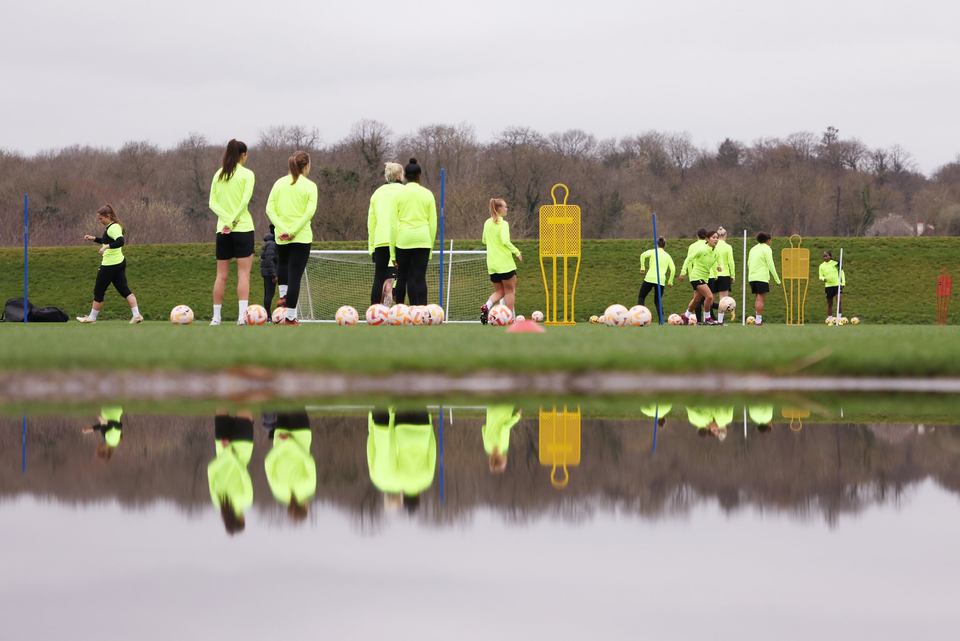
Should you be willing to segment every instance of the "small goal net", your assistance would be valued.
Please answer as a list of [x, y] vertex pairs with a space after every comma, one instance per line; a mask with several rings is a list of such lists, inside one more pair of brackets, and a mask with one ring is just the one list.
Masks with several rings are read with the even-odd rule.
[[[298, 305], [298, 320], [305, 322], [333, 322], [337, 309], [344, 305], [350, 305], [358, 311], [362, 323], [369, 304], [374, 275], [374, 266], [369, 253], [362, 250], [312, 250], [302, 281]], [[479, 311], [493, 289], [487, 270], [486, 251], [466, 250], [454, 250], [452, 241], [449, 249], [443, 251], [443, 301], [440, 296], [439, 250], [435, 250], [427, 268], [428, 303], [438, 303], [445, 309], [445, 322], [479, 322]]]

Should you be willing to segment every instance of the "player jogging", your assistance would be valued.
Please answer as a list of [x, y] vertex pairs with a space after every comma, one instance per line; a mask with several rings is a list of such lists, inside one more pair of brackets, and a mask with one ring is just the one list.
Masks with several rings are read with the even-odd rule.
[[[640, 257], [640, 273], [646, 275], [641, 285], [638, 296], [638, 305], [645, 305], [646, 297], [652, 289], [655, 293], [655, 305], [659, 315], [664, 314], [661, 310], [661, 299], [665, 286], [673, 287], [673, 279], [676, 271], [675, 264], [672, 258], [665, 250], [665, 240], [662, 236], [657, 239], [657, 248], [648, 250], [642, 253]], [[655, 271], [659, 260], [659, 288], [658, 285], [658, 275]], [[649, 260], [649, 273], [647, 264]]]
[[266, 207], [266, 212], [277, 232], [278, 274], [282, 306], [286, 307], [286, 313], [280, 324], [297, 325], [297, 307], [302, 276], [308, 262], [312, 240], [311, 221], [317, 209], [318, 191], [316, 184], [308, 178], [311, 167], [309, 154], [298, 150], [288, 160], [289, 174], [277, 180], [272, 187]]
[[120, 295], [124, 297], [130, 306], [132, 314], [130, 325], [142, 322], [143, 318], [139, 311], [137, 300], [127, 284], [126, 271], [126, 263], [122, 250], [125, 243], [124, 233], [125, 229], [118, 219], [111, 205], [107, 204], [97, 210], [96, 215], [99, 222], [106, 227], [103, 235], [99, 237], [85, 235], [83, 239], [101, 244], [99, 252], [102, 256], [94, 287], [94, 300], [90, 313], [86, 316], [76, 318], [79, 322], [87, 324], [95, 323], [103, 304], [105, 294], [110, 284], [114, 285]]
[[486, 407], [486, 421], [482, 428], [482, 437], [485, 451], [488, 456], [489, 468], [492, 473], [501, 473], [506, 469], [511, 430], [518, 423], [522, 416], [522, 408], [514, 412], [515, 406], [511, 404], [494, 404]]
[[216, 172], [211, 185], [209, 206], [218, 218], [215, 249], [217, 262], [217, 271], [213, 294], [213, 313], [212, 326], [219, 326], [221, 322], [221, 309], [229, 272], [230, 260], [236, 257], [238, 273], [237, 291], [239, 304], [238, 326], [245, 324], [245, 314], [249, 297], [249, 282], [254, 252], [254, 224], [248, 206], [254, 190], [255, 174], [244, 166], [247, 158], [247, 146], [242, 142], [231, 139], [222, 157], [222, 167]]
[[[834, 299], [841, 295], [845, 286], [845, 273], [841, 273], [840, 267], [837, 261], [832, 260], [832, 253], [826, 250], [823, 254], [823, 261], [819, 267], [819, 279], [824, 282], [826, 299], [828, 310], [828, 316], [833, 316], [833, 303]], [[838, 299], [837, 310], [837, 317], [842, 316], [842, 297]]]
[[385, 163], [384, 175], [386, 183], [378, 188], [371, 197], [368, 213], [368, 249], [375, 266], [374, 279], [370, 299], [372, 304], [384, 304], [389, 306], [393, 296], [393, 281], [396, 277], [397, 270], [394, 266], [397, 257], [391, 252], [391, 240], [396, 231], [399, 197], [404, 187], [401, 181], [403, 166], [398, 163]]
[[[697, 230], [696, 234], [698, 240], [692, 243], [688, 248], [687, 255], [682, 265], [679, 278], [680, 282], [684, 282], [685, 277], [689, 275], [693, 265], [691, 260], [693, 255], [706, 243], [707, 229], [702, 227]], [[701, 306], [697, 309], [698, 321], [702, 320], [702, 302]]]
[[721, 225], [717, 231], [719, 239], [715, 250], [716, 258], [716, 278], [712, 283], [711, 288], [715, 295], [713, 307], [719, 313], [718, 320], [723, 324], [723, 312], [719, 311], [719, 301], [728, 296], [733, 282], [735, 282], [735, 262], [732, 247], [726, 242], [727, 232]]
[[482, 234], [482, 243], [487, 246], [487, 263], [490, 279], [494, 287], [494, 292], [481, 308], [480, 320], [483, 325], [487, 324], [489, 311], [497, 301], [503, 299], [506, 306], [514, 314], [517, 276], [516, 266], [513, 256], [522, 262], [522, 254], [511, 242], [508, 222], [504, 219], [508, 212], [508, 207], [503, 199], [491, 199], [489, 203], [490, 217], [485, 221]]
[[761, 230], [756, 236], [757, 244], [749, 251], [747, 268], [748, 274], [748, 279], [752, 293], [756, 295], [755, 309], [756, 315], [755, 326], [763, 326], [762, 317], [765, 296], [769, 291], [769, 282], [771, 274], [778, 285], [781, 283], [774, 264], [771, 246], [771, 235]]
[[390, 251], [396, 258], [397, 276], [396, 299], [397, 303], [403, 303], [408, 293], [410, 305], [427, 305], [428, 293], [425, 274], [435, 240], [437, 229], [437, 219], [436, 202], [433, 193], [420, 185], [421, 169], [415, 158], [411, 158], [409, 163], [403, 168], [407, 185], [400, 191], [396, 232], [391, 234]]
[[691, 284], [695, 292], [687, 310], [683, 315], [685, 321], [690, 322], [690, 318], [695, 318], [694, 311], [702, 300], [704, 306], [704, 325], [718, 325], [718, 322], [711, 318], [712, 306], [714, 295], [710, 290], [708, 283], [709, 276], [716, 263], [715, 248], [719, 238], [716, 231], [709, 231], [706, 235], [706, 242], [688, 256], [690, 267]]

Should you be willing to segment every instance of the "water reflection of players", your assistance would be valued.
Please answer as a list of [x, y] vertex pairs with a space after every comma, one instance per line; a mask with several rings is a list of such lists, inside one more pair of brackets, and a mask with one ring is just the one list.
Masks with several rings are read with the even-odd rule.
[[97, 432], [102, 434], [104, 441], [97, 446], [96, 456], [106, 462], [110, 460], [123, 438], [121, 421], [123, 412], [122, 408], [118, 406], [103, 406], [98, 417], [98, 423], [82, 430], [84, 434], [90, 434]]
[[733, 421], [734, 406], [687, 406], [688, 421], [697, 428], [697, 434], [702, 437], [711, 436], [721, 441], [725, 440], [727, 435], [727, 426]]
[[495, 404], [486, 407], [486, 422], [482, 428], [482, 435], [485, 452], [489, 457], [489, 470], [494, 473], [502, 473], [506, 468], [510, 439], [511, 430], [518, 422], [522, 415], [522, 408], [514, 412], [515, 406], [508, 404]]
[[665, 424], [665, 416], [672, 410], [672, 403], [653, 403], [641, 407], [641, 413], [650, 418], [656, 418], [658, 427], [662, 428]]
[[757, 404], [748, 406], [748, 413], [751, 421], [755, 422], [757, 431], [762, 434], [767, 433], [771, 431], [774, 414], [774, 406], [771, 404]]
[[253, 423], [252, 412], [248, 410], [241, 410], [231, 417], [226, 410], [218, 409], [215, 422], [216, 456], [208, 465], [208, 478], [211, 498], [215, 506], [219, 509], [227, 532], [231, 535], [243, 531], [245, 524], [244, 512], [253, 502], [253, 489], [251, 477], [247, 468], [253, 452]]
[[265, 458], [264, 465], [268, 481], [274, 496], [277, 501], [288, 506], [288, 515], [295, 521], [302, 521], [308, 514], [308, 503], [316, 494], [317, 478], [316, 462], [310, 452], [312, 437], [308, 415], [305, 410], [294, 413], [280, 413], [272, 417], [264, 413], [264, 427], [268, 429], [273, 443], [272, 448]]
[[409, 512], [415, 512], [419, 506], [419, 495], [432, 485], [437, 460], [437, 446], [430, 415], [426, 408], [400, 411], [376, 409], [368, 414], [367, 458], [371, 481], [384, 495], [385, 507], [389, 510], [402, 506]]

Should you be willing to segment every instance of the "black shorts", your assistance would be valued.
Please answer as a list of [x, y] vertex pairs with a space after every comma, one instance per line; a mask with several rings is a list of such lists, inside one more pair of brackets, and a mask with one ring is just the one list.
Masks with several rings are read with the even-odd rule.
[[490, 281], [494, 283], [499, 283], [505, 280], [508, 280], [512, 278], [517, 274], [516, 269], [506, 273], [500, 273], [490, 274]]
[[710, 281], [711, 291], [715, 293], [725, 291], [729, 292], [731, 288], [731, 277], [727, 276], [720, 276]]
[[838, 292], [842, 294], [842, 290], [838, 285], [833, 287], [825, 287], [825, 295], [828, 299], [837, 297]]
[[216, 260], [229, 260], [233, 258], [245, 258], [253, 255], [254, 251], [255, 231], [241, 232], [232, 231], [230, 234], [216, 233]]
[[231, 441], [253, 441], [253, 421], [247, 418], [235, 417], [224, 415], [217, 415], [215, 418], [215, 437], [217, 441], [225, 439]]
[[751, 293], [754, 294], [764, 294], [770, 292], [769, 286], [769, 282], [759, 281], [750, 281]]
[[691, 280], [690, 282], [693, 289], [696, 290], [700, 286], [704, 285], [708, 285], [708, 281], [704, 280]]
[[94, 301], [100, 303], [104, 301], [104, 296], [110, 284], [114, 285], [118, 292], [123, 298], [127, 298], [132, 293], [127, 283], [126, 274], [126, 263], [125, 259], [121, 263], [114, 265], [101, 265], [98, 271], [95, 283], [94, 292]]

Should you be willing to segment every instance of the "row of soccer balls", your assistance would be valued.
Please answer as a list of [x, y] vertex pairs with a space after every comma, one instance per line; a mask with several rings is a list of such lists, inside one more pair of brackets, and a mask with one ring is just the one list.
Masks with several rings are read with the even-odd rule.
[[[642, 305], [637, 305], [629, 309], [619, 304], [615, 304], [608, 307], [602, 316], [590, 316], [590, 322], [594, 324], [604, 324], [610, 327], [635, 326], [648, 326], [652, 320], [652, 315], [649, 309]], [[726, 313], [733, 313], [736, 308], [736, 300], [728, 296], [721, 299], [718, 305], [721, 312]], [[687, 324], [683, 317], [677, 314], [671, 314], [666, 321], [672, 325], [683, 325]], [[697, 319], [693, 318], [691, 324], [695, 324]]]
[[[283, 324], [287, 311], [285, 307], [279, 307], [275, 309], [271, 317], [263, 306], [255, 304], [248, 306], [243, 318], [244, 324], [251, 325], [264, 325], [269, 318], [276, 324]], [[178, 325], [187, 325], [193, 323], [195, 319], [194, 311], [187, 305], [178, 305], [172, 309], [169, 317], [171, 322]]]
[[849, 324], [856, 325], [860, 324], [860, 318], [854, 317], [848, 320], [846, 317], [840, 317], [828, 316], [825, 320], [825, 324], [830, 326], [837, 325], [845, 325]]

